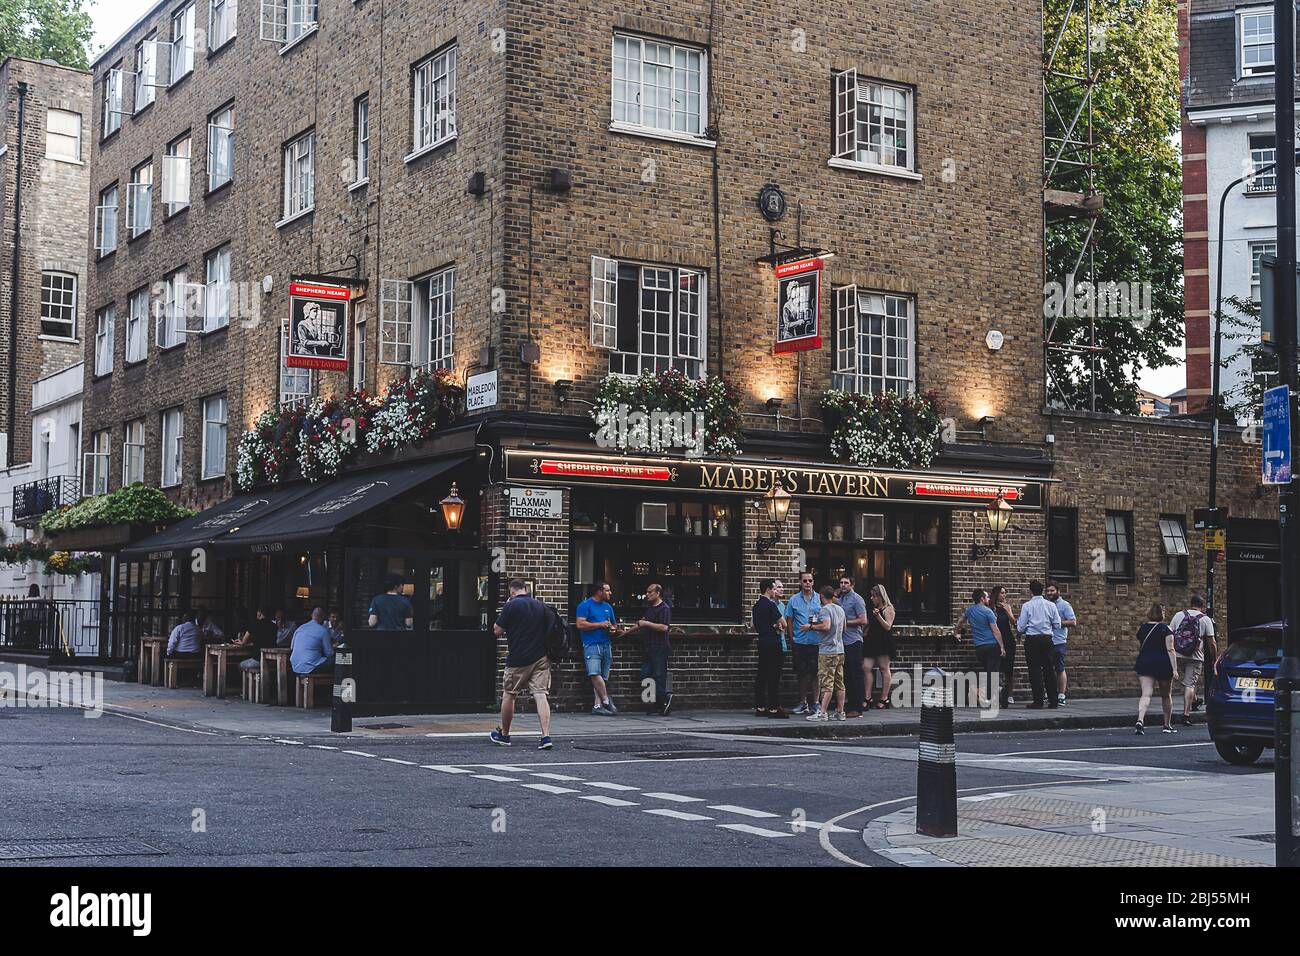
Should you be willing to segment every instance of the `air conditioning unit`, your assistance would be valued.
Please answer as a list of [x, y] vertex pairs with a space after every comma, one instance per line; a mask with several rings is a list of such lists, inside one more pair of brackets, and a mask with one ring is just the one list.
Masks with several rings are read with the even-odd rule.
[[863, 513], [858, 515], [858, 540], [867, 541], [883, 541], [885, 537], [885, 515]]
[[642, 503], [638, 509], [637, 530], [641, 531], [662, 532], [668, 532], [668, 505], [664, 503]]

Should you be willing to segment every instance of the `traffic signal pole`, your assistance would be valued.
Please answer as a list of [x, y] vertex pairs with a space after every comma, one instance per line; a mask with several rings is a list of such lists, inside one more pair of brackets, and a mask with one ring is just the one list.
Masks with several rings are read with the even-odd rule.
[[[1296, 632], [1300, 621], [1300, 585], [1296, 581], [1300, 535], [1300, 514], [1297, 510], [1296, 481], [1279, 486], [1279, 509], [1282, 579], [1283, 657], [1275, 682], [1275, 776], [1276, 864], [1280, 867], [1300, 866], [1300, 786], [1296, 778], [1295, 746], [1298, 728], [1296, 721], [1300, 703], [1300, 651]], [[1274, 283], [1276, 308], [1276, 339], [1281, 383], [1290, 389], [1292, 449], [1296, 447], [1297, 419], [1294, 408], [1297, 385], [1297, 284], [1292, 278], [1296, 273], [1295, 53], [1295, 45], [1288, 40], [1295, 35], [1295, 0], [1274, 0], [1274, 37], [1288, 38], [1275, 44], [1275, 114], [1277, 161], [1277, 274], [1283, 278]]]

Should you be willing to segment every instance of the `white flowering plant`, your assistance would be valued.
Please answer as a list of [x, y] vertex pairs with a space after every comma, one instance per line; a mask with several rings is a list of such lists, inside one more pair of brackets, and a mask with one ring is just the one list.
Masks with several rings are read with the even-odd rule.
[[658, 372], [648, 371], [635, 378], [610, 374], [599, 383], [590, 416], [598, 429], [590, 436], [599, 443], [625, 451], [665, 451], [675, 447], [683, 447], [693, 454], [732, 456], [740, 452], [743, 432], [739, 392], [721, 377], [707, 377], [692, 380], [676, 369]]
[[933, 393], [903, 396], [890, 392], [863, 394], [835, 389], [824, 393], [821, 404], [830, 432], [830, 448], [833, 456], [860, 466], [908, 469], [929, 467], [938, 452], [941, 426], [939, 402]]
[[260, 483], [279, 484], [284, 478], [290, 464], [296, 459], [301, 425], [304, 414], [301, 408], [285, 409], [272, 408], [265, 411], [257, 418], [252, 428], [240, 438], [237, 457], [236, 480], [241, 489], [247, 490]]
[[343, 398], [315, 399], [304, 414], [298, 438], [297, 460], [302, 476], [312, 482], [336, 476], [354, 459], [379, 402], [363, 390], [355, 390], [347, 393]]
[[435, 431], [451, 423], [463, 406], [464, 389], [453, 381], [450, 371], [441, 369], [431, 373], [418, 369], [409, 379], [394, 382], [370, 417], [366, 437], [366, 446], [370, 452], [390, 451], [421, 441]]

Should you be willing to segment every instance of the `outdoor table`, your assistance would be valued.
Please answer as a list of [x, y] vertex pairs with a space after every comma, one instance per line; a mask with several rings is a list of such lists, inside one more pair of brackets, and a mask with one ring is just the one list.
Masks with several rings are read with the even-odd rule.
[[224, 698], [227, 687], [227, 673], [228, 661], [232, 659], [237, 661], [254, 655], [255, 649], [248, 645], [226, 644], [210, 644], [205, 648], [204, 679], [204, 695]]
[[142, 636], [140, 640], [140, 645], [138, 653], [138, 683], [162, 686], [164, 677], [162, 663], [164, 651], [168, 638], [159, 636]]
[[[290, 695], [290, 686], [289, 661], [291, 648], [277, 647], [261, 649], [262, 702], [268, 704], [274, 704], [280, 706], [288, 706], [292, 703]], [[271, 693], [272, 679], [275, 687], [274, 697]]]

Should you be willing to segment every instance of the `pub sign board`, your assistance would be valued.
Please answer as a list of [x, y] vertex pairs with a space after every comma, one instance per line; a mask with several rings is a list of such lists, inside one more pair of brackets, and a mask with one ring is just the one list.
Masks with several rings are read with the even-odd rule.
[[774, 350], [777, 354], [819, 349], [822, 345], [820, 322], [820, 280], [823, 263], [819, 257], [775, 265], [775, 270], [778, 282], [778, 310], [777, 335]]
[[289, 367], [336, 371], [346, 371], [348, 367], [348, 334], [352, 290], [348, 287], [309, 282], [291, 282], [289, 288], [290, 307], [287, 350], [284, 364]]
[[844, 501], [870, 501], [931, 504], [980, 509], [1000, 495], [1018, 511], [1038, 511], [1044, 506], [1043, 481], [997, 476], [950, 475], [877, 471], [795, 463], [627, 458], [569, 453], [542, 454], [532, 451], [508, 449], [505, 457], [506, 481], [572, 486], [592, 486], [708, 492], [762, 497], [777, 480], [791, 496]]

